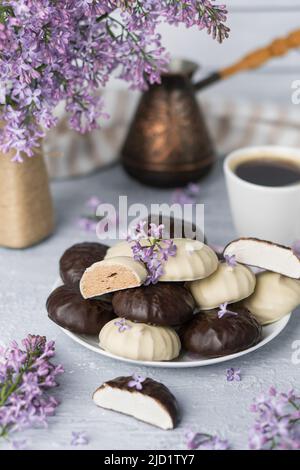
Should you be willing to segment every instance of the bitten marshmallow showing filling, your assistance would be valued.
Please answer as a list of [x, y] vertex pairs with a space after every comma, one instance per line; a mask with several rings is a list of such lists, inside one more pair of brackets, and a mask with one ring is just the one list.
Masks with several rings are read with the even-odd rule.
[[178, 407], [176, 399], [166, 386], [149, 378], [144, 379], [139, 388], [131, 387], [128, 384], [132, 383], [132, 377], [119, 377], [105, 383], [94, 392], [93, 400], [97, 406], [129, 415], [137, 419], [166, 430], [173, 429], [178, 421]]
[[300, 303], [300, 281], [276, 273], [268, 272], [261, 272], [257, 277], [256, 287], [254, 293], [244, 301], [244, 304], [262, 325], [277, 321], [294, 310]]
[[[214, 251], [208, 246], [198, 240], [175, 238], [174, 243], [177, 248], [176, 256], [171, 256], [163, 264], [164, 274], [159, 278], [160, 282], [168, 281], [173, 282], [190, 281], [204, 278], [211, 275], [218, 268], [218, 258]], [[109, 249], [104, 259], [108, 259], [115, 256], [133, 256], [131, 248], [132, 242], [129, 243], [125, 241], [117, 244]], [[142, 245], [147, 243], [147, 241], [143, 239], [139, 241]], [[161, 243], [163, 246], [163, 241]]]
[[99, 343], [100, 347], [109, 352], [118, 356], [135, 360], [148, 361], [166, 361], [174, 359], [179, 355], [181, 347], [180, 339], [175, 331], [169, 327], [154, 326], [147, 324], [139, 323], [135, 323], [129, 320], [122, 318], [118, 318], [107, 323], [102, 329], [99, 336]]
[[256, 280], [255, 276], [250, 269], [240, 264], [231, 267], [224, 262], [219, 264], [218, 269], [210, 276], [202, 280], [198, 280], [187, 284], [187, 286], [191, 292], [198, 306], [203, 310], [213, 309], [225, 302], [234, 303], [243, 299], [244, 299], [252, 294], [255, 288]]
[[257, 267], [277, 273], [293, 278], [298, 279], [300, 278], [300, 259], [293, 253], [292, 249], [287, 247], [270, 242], [254, 238], [241, 238], [228, 244], [224, 251], [224, 255], [234, 255], [237, 261], [241, 263]]
[[87, 268], [82, 277], [80, 283], [80, 289], [81, 293], [84, 298], [90, 298], [119, 290], [141, 286], [147, 278], [147, 271], [143, 263], [135, 261], [130, 257], [123, 257], [112, 258], [98, 262]]

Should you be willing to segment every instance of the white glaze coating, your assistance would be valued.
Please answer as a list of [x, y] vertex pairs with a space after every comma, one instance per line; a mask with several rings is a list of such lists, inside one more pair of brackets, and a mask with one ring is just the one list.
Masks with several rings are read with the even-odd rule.
[[276, 273], [268, 272], [263, 272], [257, 275], [257, 279], [255, 291], [249, 298], [244, 301], [244, 305], [248, 308], [261, 324], [267, 324], [278, 320], [292, 311], [300, 304], [300, 281]]
[[202, 309], [212, 309], [217, 307], [224, 302], [233, 303], [244, 299], [252, 294], [254, 290], [256, 282], [255, 276], [251, 270], [240, 264], [238, 264], [234, 267], [230, 267], [224, 262], [219, 264], [218, 269], [210, 276], [202, 280], [198, 280], [187, 284], [187, 286], [191, 292], [198, 306]]
[[118, 318], [107, 323], [102, 329], [99, 336], [100, 347], [107, 351], [120, 356], [132, 359], [148, 361], [157, 361], [172, 360], [178, 356], [181, 348], [180, 340], [176, 332], [172, 328], [166, 327], [153, 326], [148, 324], [135, 323], [125, 319], [125, 323], [128, 328], [121, 332], [119, 331], [119, 327], [116, 323], [120, 321], [124, 322], [124, 319]]
[[[204, 278], [211, 275], [218, 268], [218, 259], [216, 254], [210, 247], [199, 241], [195, 240], [177, 238], [179, 239], [174, 239], [174, 243], [177, 247], [177, 252], [175, 256], [169, 257], [167, 261], [164, 264], [164, 273], [160, 278], [160, 282], [169, 281], [190, 281]], [[131, 244], [125, 241], [117, 244], [108, 250], [105, 259], [106, 259], [116, 256], [132, 256]]]

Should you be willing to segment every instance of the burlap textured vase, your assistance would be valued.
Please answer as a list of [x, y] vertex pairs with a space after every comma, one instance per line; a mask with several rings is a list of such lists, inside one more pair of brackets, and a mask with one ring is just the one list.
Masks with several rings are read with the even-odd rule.
[[0, 153], [0, 246], [15, 248], [26, 248], [39, 242], [48, 236], [53, 231], [54, 225], [53, 209], [47, 172], [41, 151], [37, 151], [36, 155], [31, 158], [24, 157], [24, 163], [15, 163], [11, 162], [11, 155]]

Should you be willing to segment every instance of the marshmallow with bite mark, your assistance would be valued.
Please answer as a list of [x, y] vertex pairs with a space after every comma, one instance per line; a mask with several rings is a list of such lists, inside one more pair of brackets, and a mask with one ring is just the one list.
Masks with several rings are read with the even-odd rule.
[[235, 256], [237, 262], [260, 268], [287, 276], [296, 279], [300, 279], [300, 260], [291, 248], [280, 245], [267, 241], [254, 238], [242, 238], [233, 241], [226, 246], [224, 251], [224, 255]]
[[124, 256], [121, 256], [103, 260], [94, 264], [85, 270], [80, 282], [80, 289], [82, 296], [86, 299], [116, 291], [129, 288], [137, 287], [143, 284], [147, 277], [147, 271], [143, 263], [133, 260], [133, 258]]

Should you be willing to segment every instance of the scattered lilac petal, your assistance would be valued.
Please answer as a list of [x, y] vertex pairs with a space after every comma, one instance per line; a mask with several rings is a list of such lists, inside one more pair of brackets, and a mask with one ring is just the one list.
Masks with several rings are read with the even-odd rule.
[[11, 446], [13, 450], [23, 450], [27, 449], [28, 445], [28, 441], [24, 439], [25, 440], [15, 440], [11, 441]]
[[226, 314], [237, 316], [238, 314], [238, 313], [227, 309], [228, 303], [229, 302], [224, 302], [226, 303], [220, 304], [218, 312], [218, 317], [219, 319], [223, 318]]
[[101, 203], [102, 203], [101, 199], [100, 199], [96, 196], [92, 196], [87, 200], [86, 205], [88, 208], [96, 210]]
[[77, 432], [75, 431], [72, 432], [71, 445], [74, 446], [83, 446], [88, 445], [90, 440], [86, 432], [82, 431]]
[[241, 381], [241, 371], [240, 369], [228, 368], [226, 372], [226, 377], [228, 382], [239, 381]]
[[179, 204], [183, 206], [186, 204], [195, 204], [199, 195], [200, 191], [200, 188], [198, 184], [194, 183], [189, 183], [186, 187], [182, 188], [177, 188], [173, 193], [171, 197], [171, 200], [173, 204]]
[[96, 230], [98, 222], [94, 220], [92, 220], [86, 217], [79, 217], [77, 221], [78, 226], [83, 230], [87, 231], [88, 232], [96, 232]]
[[187, 449], [192, 450], [194, 450], [198, 448], [200, 444], [201, 440], [201, 435], [192, 431], [188, 431], [185, 433], [186, 445]]
[[236, 267], [238, 263], [237, 264], [236, 257], [235, 255], [225, 255], [224, 257], [226, 264], [230, 267]]
[[295, 254], [300, 260], [300, 240], [295, 241], [292, 245], [292, 250], [293, 254]]
[[201, 433], [190, 431], [185, 432], [186, 445], [189, 450], [197, 450], [195, 449], [204, 450], [229, 450], [229, 444], [227, 440], [220, 439], [219, 437], [204, 433]]
[[131, 329], [131, 325], [128, 324], [124, 318], [119, 320], [118, 320], [114, 322], [114, 325], [118, 327], [118, 332], [121, 333], [122, 333], [130, 329]]
[[136, 373], [135, 372], [132, 376], [132, 381], [131, 379], [128, 383], [128, 387], [132, 388], [136, 388], [139, 392], [140, 391], [143, 389], [143, 385], [142, 384], [146, 379], [146, 378]]
[[195, 183], [191, 182], [193, 183], [189, 183], [186, 188], [187, 193], [196, 196], [198, 196], [200, 192], [200, 188], [199, 184]]

